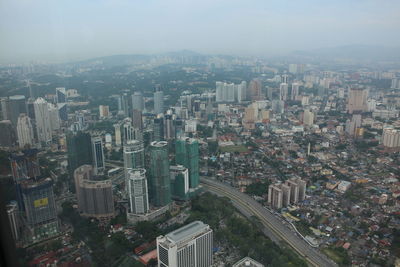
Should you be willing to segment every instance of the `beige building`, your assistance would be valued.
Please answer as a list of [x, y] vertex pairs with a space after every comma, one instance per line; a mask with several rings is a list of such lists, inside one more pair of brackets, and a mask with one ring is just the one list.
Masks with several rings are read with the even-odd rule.
[[355, 112], [364, 112], [368, 110], [367, 105], [368, 91], [364, 89], [350, 89], [349, 93], [347, 109], [348, 113], [352, 114]]

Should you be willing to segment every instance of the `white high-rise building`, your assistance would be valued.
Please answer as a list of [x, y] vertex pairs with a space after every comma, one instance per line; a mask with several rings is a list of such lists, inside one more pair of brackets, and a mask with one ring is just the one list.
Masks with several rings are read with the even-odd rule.
[[125, 175], [126, 183], [125, 181], [126, 189], [128, 191], [129, 173], [128, 175], [129, 170], [133, 169], [144, 168], [144, 147], [143, 142], [142, 142], [138, 140], [132, 140], [128, 142], [124, 145], [123, 152], [124, 165]]
[[382, 136], [382, 142], [385, 147], [391, 148], [395, 148], [400, 147], [400, 131], [392, 128], [384, 128]]
[[164, 236], [157, 237], [157, 244], [158, 266], [161, 267], [210, 267], [213, 263], [213, 232], [209, 225], [207, 225], [200, 221], [195, 221], [174, 231]]
[[132, 96], [132, 109], [134, 110], [138, 110], [143, 111], [144, 109], [144, 101], [143, 96], [141, 92], [134, 92], [134, 94]]
[[314, 122], [314, 113], [307, 109], [305, 111], [304, 109], [303, 118], [303, 124], [308, 126], [312, 126]]
[[52, 138], [52, 131], [50, 113], [48, 107], [48, 103], [42, 98], [38, 98], [34, 103], [34, 110], [36, 123], [36, 127], [38, 140], [40, 142], [48, 143], [51, 142]]
[[241, 83], [236, 85], [237, 84], [232, 83], [216, 82], [216, 102], [236, 102], [234, 101], [240, 102], [244, 100], [245, 100], [247, 87], [245, 80]]
[[119, 123], [112, 125], [114, 126], [115, 134], [115, 142], [116, 146], [121, 146], [122, 142], [121, 128], [121, 124]]
[[25, 114], [20, 114], [18, 118], [17, 127], [17, 133], [19, 145], [19, 147], [23, 148], [27, 145], [33, 145], [34, 143], [34, 133], [32, 124], [30, 118]]
[[164, 96], [163, 91], [156, 91], [154, 94], [154, 113], [157, 114], [163, 114], [164, 112]]
[[128, 182], [128, 192], [130, 208], [130, 213], [137, 214], [146, 214], [149, 210], [148, 188], [146, 176], [146, 169], [130, 169], [128, 172], [129, 177]]
[[104, 105], [99, 105], [99, 115], [100, 119], [107, 118], [110, 116], [109, 107], [110, 106]]
[[280, 100], [285, 101], [288, 99], [288, 84], [286, 83], [281, 83], [280, 86]]
[[237, 85], [237, 102], [241, 103], [242, 101], [246, 100], [247, 86], [247, 85], [246, 81], [242, 81], [241, 83]]
[[299, 95], [299, 84], [297, 83], [292, 83], [291, 98], [292, 100], [296, 100], [298, 95]]

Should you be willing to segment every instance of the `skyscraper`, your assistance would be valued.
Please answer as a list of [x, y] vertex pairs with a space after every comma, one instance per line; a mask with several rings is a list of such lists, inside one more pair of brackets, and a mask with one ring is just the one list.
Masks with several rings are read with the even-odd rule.
[[164, 121], [163, 117], [158, 117], [153, 120], [153, 140], [155, 141], [159, 141], [164, 140]]
[[291, 98], [292, 100], [296, 100], [298, 95], [299, 95], [299, 84], [297, 83], [292, 83]]
[[128, 173], [130, 169], [134, 169], [143, 168], [145, 167], [144, 162], [144, 145], [142, 141], [136, 140], [131, 140], [124, 145], [123, 150], [124, 168], [125, 172], [125, 176], [126, 182], [125, 181], [126, 189], [126, 193], [129, 189], [127, 188], [128, 184], [129, 174]]
[[99, 115], [100, 119], [108, 118], [110, 114], [109, 111], [109, 106], [105, 105], [99, 105]]
[[250, 99], [253, 100], [260, 100], [262, 99], [261, 92], [262, 84], [260, 80], [258, 79], [253, 79], [249, 84], [249, 86], [248, 91], [250, 95]]
[[288, 99], [288, 84], [286, 83], [281, 83], [280, 86], [280, 100], [285, 101]]
[[144, 101], [143, 96], [141, 92], [136, 91], [132, 96], [132, 109], [135, 110], [143, 111], [144, 109]]
[[104, 154], [103, 149], [103, 142], [101, 137], [93, 137], [91, 141], [92, 141], [92, 151], [93, 159], [94, 173], [95, 175], [103, 173], [105, 168]]
[[169, 168], [168, 147], [168, 143], [164, 141], [155, 141], [150, 144], [150, 173], [149, 186], [150, 200], [153, 205], [158, 207], [167, 205], [171, 202], [170, 179]]
[[82, 215], [86, 217], [105, 218], [109, 218], [115, 215], [113, 198], [112, 185], [111, 180], [95, 180], [94, 178], [93, 167], [90, 165], [82, 165], [74, 171], [74, 177], [76, 192], [78, 203], [78, 208]]
[[164, 112], [164, 96], [163, 91], [158, 91], [154, 92], [154, 113], [157, 114], [163, 114]]
[[124, 93], [119, 96], [118, 97], [118, 115], [129, 116], [129, 108], [128, 97], [127, 93]]
[[188, 169], [181, 165], [177, 165], [175, 166], [170, 166], [171, 191], [172, 198], [180, 200], [185, 200], [188, 198], [189, 188], [189, 173]]
[[146, 169], [130, 169], [128, 172], [128, 192], [130, 208], [130, 213], [139, 214], [145, 214], [149, 211], [149, 207], [148, 188], [146, 176]]
[[58, 220], [53, 189], [53, 182], [50, 178], [47, 178], [36, 181], [37, 180], [26, 180], [21, 182], [22, 197], [25, 209], [25, 216], [27, 225], [30, 230], [31, 237], [31, 241], [37, 241], [56, 235], [58, 232]]
[[20, 114], [17, 125], [17, 133], [19, 145], [20, 149], [21, 148], [25, 147], [27, 145], [31, 146], [35, 143], [34, 138], [34, 133], [30, 118], [25, 114]]
[[89, 164], [91, 165], [93, 161], [91, 141], [91, 135], [80, 131], [75, 134], [69, 132], [66, 137], [67, 143], [68, 168], [70, 174], [72, 175], [76, 168], [82, 165]]
[[305, 111], [304, 109], [303, 116], [303, 124], [308, 126], [312, 126], [314, 122], [314, 113], [308, 109], [306, 109]]
[[182, 138], [176, 140], [176, 145], [175, 149], [176, 153], [176, 163], [182, 165], [187, 168], [188, 168], [189, 172], [189, 184], [190, 188], [197, 188], [199, 184], [199, 157], [198, 140], [191, 138]]
[[365, 89], [350, 89], [349, 94], [348, 103], [347, 107], [348, 113], [353, 114], [353, 112], [363, 112], [367, 111], [367, 105], [368, 91]]
[[141, 130], [143, 129], [143, 123], [142, 112], [141, 110], [133, 109], [132, 114], [132, 124], [134, 128]]
[[16, 137], [14, 129], [12, 125], [11, 121], [7, 120], [4, 120], [0, 121], [0, 146], [3, 147], [11, 147], [15, 145], [16, 141]]
[[49, 103], [48, 106], [48, 110], [50, 118], [50, 123], [52, 131], [56, 131], [60, 129], [60, 123], [59, 112], [58, 108], [54, 105]]
[[268, 202], [271, 206], [273, 208], [277, 209], [281, 209], [283, 204], [283, 195], [282, 191], [280, 187], [276, 185], [269, 185], [268, 192]]
[[9, 114], [11, 122], [12, 123], [14, 127], [16, 127], [19, 115], [22, 113], [27, 113], [26, 107], [25, 96], [21, 95], [15, 95], [9, 97], [8, 106], [9, 104]]
[[63, 87], [60, 87], [56, 88], [56, 101], [58, 104], [62, 103], [66, 103], [67, 99], [66, 93], [66, 89]]
[[178, 229], [164, 236], [157, 237], [157, 244], [158, 266], [161, 267], [185, 267], [189, 266], [198, 267], [210, 267], [213, 263], [213, 232], [209, 225], [207, 225], [200, 221], [195, 221]]
[[174, 125], [173, 116], [168, 114], [164, 116], [164, 134], [165, 140], [170, 140], [175, 138], [175, 129]]
[[48, 107], [48, 103], [42, 98], [38, 98], [34, 103], [35, 116], [37, 133], [38, 139], [39, 142], [50, 143], [52, 140], [52, 131], [51, 126], [50, 115]]

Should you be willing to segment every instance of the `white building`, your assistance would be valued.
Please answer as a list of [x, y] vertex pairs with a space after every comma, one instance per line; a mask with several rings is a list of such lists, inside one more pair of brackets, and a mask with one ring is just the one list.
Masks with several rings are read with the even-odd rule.
[[188, 133], [195, 133], [197, 130], [197, 120], [186, 120], [185, 123], [185, 132]]
[[291, 98], [292, 100], [296, 100], [298, 95], [299, 95], [299, 84], [297, 83], [292, 83]]
[[42, 98], [38, 98], [34, 103], [34, 110], [36, 123], [36, 127], [38, 140], [39, 142], [50, 143], [52, 139], [52, 135], [51, 120], [47, 102]]
[[164, 113], [164, 96], [163, 91], [156, 91], [154, 94], [154, 113], [157, 114]]
[[94, 173], [95, 175], [103, 173], [105, 169], [105, 164], [104, 155], [102, 138], [100, 137], [93, 137], [92, 140], [92, 153], [93, 159]]
[[286, 83], [281, 83], [280, 86], [280, 100], [285, 101], [288, 99], [288, 84]]
[[48, 109], [50, 117], [50, 123], [52, 131], [58, 131], [60, 128], [60, 121], [58, 108], [54, 105], [49, 103], [48, 105]]
[[213, 231], [209, 226], [200, 221], [195, 221], [174, 231], [164, 236], [157, 237], [157, 244], [158, 266], [161, 267], [186, 267], [190, 266], [195, 267], [208, 267], [213, 265]]
[[304, 109], [303, 118], [303, 124], [308, 126], [312, 126], [314, 122], [314, 113], [311, 111], [307, 109], [305, 111]]
[[400, 147], [400, 131], [392, 128], [384, 128], [383, 131], [382, 138], [382, 142], [385, 147], [393, 148]]
[[128, 182], [128, 194], [129, 198], [130, 210], [129, 208], [130, 213], [139, 214], [146, 214], [149, 210], [148, 188], [146, 176], [146, 169], [130, 169], [128, 172], [129, 177]]
[[34, 133], [32, 124], [30, 118], [25, 114], [20, 114], [18, 118], [17, 127], [17, 135], [20, 149], [26, 146], [27, 145], [33, 145], [34, 143]]

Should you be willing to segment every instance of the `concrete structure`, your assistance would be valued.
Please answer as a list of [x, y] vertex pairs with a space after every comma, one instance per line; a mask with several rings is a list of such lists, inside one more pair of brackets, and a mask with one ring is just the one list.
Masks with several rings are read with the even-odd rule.
[[99, 105], [99, 115], [100, 119], [102, 119], [110, 117], [109, 106], [105, 105]]
[[288, 84], [286, 83], [281, 83], [280, 86], [279, 93], [280, 91], [280, 96], [279, 100], [284, 101], [288, 100]]
[[142, 141], [136, 140], [131, 140], [124, 146], [123, 151], [124, 166], [125, 174], [125, 178], [126, 192], [128, 192], [128, 185], [130, 177], [129, 173], [129, 170], [134, 169], [144, 168], [145, 166], [144, 161], [145, 157], [144, 152], [144, 146]]
[[175, 166], [170, 166], [170, 170], [171, 190], [171, 194], [173, 199], [183, 200], [187, 200], [188, 199], [189, 189], [189, 173], [188, 169], [181, 165], [177, 165]]
[[50, 123], [51, 129], [52, 131], [56, 131], [60, 130], [60, 122], [59, 111], [57, 107], [57, 106], [54, 105], [49, 103], [48, 106], [48, 110], [50, 118]]
[[304, 109], [303, 118], [303, 124], [307, 126], [312, 126], [314, 122], [314, 113], [308, 109], [306, 109], [305, 111]]
[[264, 265], [260, 263], [249, 257], [245, 257], [234, 264], [233, 265], [232, 267], [264, 267]]
[[268, 189], [268, 204], [271, 205], [272, 208], [277, 209], [281, 209], [283, 205], [282, 200], [283, 193], [282, 192], [281, 188], [279, 188], [279, 186], [274, 185], [270, 185]]
[[66, 138], [67, 147], [68, 165], [68, 169], [71, 176], [77, 167], [86, 164], [93, 164], [93, 155], [92, 157], [93, 152], [91, 144], [91, 138], [90, 134], [78, 131], [80, 132], [75, 133], [75, 134], [71, 132], [67, 133]]
[[112, 188], [112, 184], [111, 180], [100, 180], [98, 181], [94, 180], [94, 170], [92, 166], [88, 165], [82, 165], [74, 171], [74, 177], [76, 192], [78, 203], [78, 208], [82, 215], [82, 216], [99, 218], [99, 219], [112, 217], [115, 215], [114, 208], [113, 195]]
[[18, 206], [17, 202], [12, 202], [8, 204], [7, 203], [6, 209], [7, 207], [7, 214], [11, 230], [14, 241], [16, 241], [20, 239], [21, 227], [21, 221]]
[[8, 100], [8, 111], [9, 117], [8, 119], [10, 120], [14, 127], [16, 127], [19, 115], [22, 113], [27, 113], [26, 106], [26, 100], [24, 95], [13, 95], [15, 96], [10, 96]]
[[38, 98], [34, 103], [35, 118], [36, 124], [37, 133], [38, 141], [41, 142], [46, 143], [50, 143], [52, 140], [52, 133], [51, 122], [50, 113], [48, 107], [48, 103], [42, 98]]
[[174, 231], [164, 236], [157, 237], [157, 244], [158, 266], [161, 267], [186, 267], [190, 266], [197, 267], [207, 267], [212, 266], [213, 261], [213, 257], [212, 253], [213, 249], [213, 231], [209, 226], [200, 221], [195, 221]]
[[17, 125], [17, 134], [19, 146], [20, 148], [24, 148], [26, 146], [31, 146], [35, 144], [34, 133], [33, 127], [31, 121], [31, 119], [25, 114], [20, 114]]
[[148, 187], [147, 183], [146, 174], [146, 169], [130, 169], [128, 172], [128, 190], [130, 213], [139, 214], [144, 214], [148, 213], [149, 209]]
[[144, 101], [143, 96], [141, 92], [136, 91], [133, 95], [132, 93], [132, 109], [135, 110], [143, 111], [144, 109]]
[[400, 147], [400, 130], [395, 129], [391, 128], [384, 128], [383, 131], [382, 138], [382, 142], [385, 147], [392, 148], [396, 148]]
[[182, 138], [176, 140], [175, 145], [176, 158], [175, 159], [176, 163], [185, 166], [189, 171], [189, 188], [197, 188], [199, 184], [199, 153], [198, 140], [191, 138]]
[[0, 122], [0, 146], [3, 147], [12, 147], [15, 145], [17, 137], [16, 139], [16, 137], [14, 129], [12, 125], [11, 121], [7, 120], [3, 120], [1, 121]]
[[347, 109], [348, 113], [352, 114], [355, 112], [364, 112], [368, 110], [367, 105], [368, 91], [365, 89], [350, 89], [349, 94]]
[[292, 100], [296, 100], [299, 94], [299, 84], [297, 83], [292, 83], [291, 94], [291, 98]]

